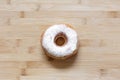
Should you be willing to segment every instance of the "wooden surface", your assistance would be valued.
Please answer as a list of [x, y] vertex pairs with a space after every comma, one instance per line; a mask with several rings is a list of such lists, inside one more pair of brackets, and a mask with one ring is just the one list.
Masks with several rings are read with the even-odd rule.
[[[0, 0], [0, 80], [74, 80], [72, 79], [79, 80], [120, 80], [120, 0]], [[49, 59], [45, 56], [41, 48], [40, 43], [40, 37], [42, 33], [49, 25], [57, 24], [64, 23], [72, 25], [78, 33], [80, 42], [80, 47], [78, 55], [70, 59], [63, 62]]]

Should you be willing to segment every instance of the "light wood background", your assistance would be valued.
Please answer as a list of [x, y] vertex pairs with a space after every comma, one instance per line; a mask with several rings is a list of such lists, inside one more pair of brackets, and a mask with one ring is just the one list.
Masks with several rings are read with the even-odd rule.
[[[75, 80], [120, 80], [120, 0], [0, 0], [0, 80]], [[58, 24], [60, 23], [64, 23], [72, 25], [78, 33], [80, 42], [80, 47], [78, 55], [68, 60], [62, 62], [50, 59], [45, 56], [41, 48], [40, 43], [40, 37], [43, 31], [49, 26], [54, 24]]]

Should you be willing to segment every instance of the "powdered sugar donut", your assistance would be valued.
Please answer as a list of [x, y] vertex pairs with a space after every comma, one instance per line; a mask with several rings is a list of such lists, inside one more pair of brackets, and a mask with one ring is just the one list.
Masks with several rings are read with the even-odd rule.
[[43, 49], [44, 49], [47, 55], [53, 58], [58, 59], [65, 59], [75, 54], [76, 54], [76, 53], [78, 49], [78, 40], [77, 33], [73, 30], [75, 29], [73, 29], [68, 25], [62, 24], [58, 24], [60, 25], [55, 25], [51, 26], [46, 30], [42, 36], [42, 41], [41, 41]]

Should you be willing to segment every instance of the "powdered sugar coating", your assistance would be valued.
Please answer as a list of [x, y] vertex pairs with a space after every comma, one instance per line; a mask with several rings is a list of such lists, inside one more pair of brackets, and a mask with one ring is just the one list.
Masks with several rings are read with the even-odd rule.
[[[61, 57], [68, 56], [72, 54], [73, 54], [73, 53], [77, 48], [78, 39], [77, 38], [77, 33], [71, 28], [64, 24], [60, 24], [58, 25], [54, 25], [48, 28], [43, 35], [42, 44], [43, 48], [46, 50], [47, 50], [48, 53], [53, 56], [57, 57]], [[65, 34], [67, 38], [67, 43], [63, 46], [59, 46], [55, 44], [54, 40], [57, 34], [60, 33], [61, 33], [61, 32]]]

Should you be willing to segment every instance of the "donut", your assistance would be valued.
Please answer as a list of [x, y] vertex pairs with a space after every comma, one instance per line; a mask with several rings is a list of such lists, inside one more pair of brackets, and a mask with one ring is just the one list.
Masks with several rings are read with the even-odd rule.
[[46, 30], [45, 31], [42, 35], [42, 39], [41, 41], [42, 47], [46, 54], [48, 56], [55, 59], [66, 59], [76, 54], [78, 50], [78, 44], [79, 46], [78, 41], [78, 37], [76, 32], [70, 25], [62, 24], [56, 24], [58, 25], [53, 25], [51, 26]]

